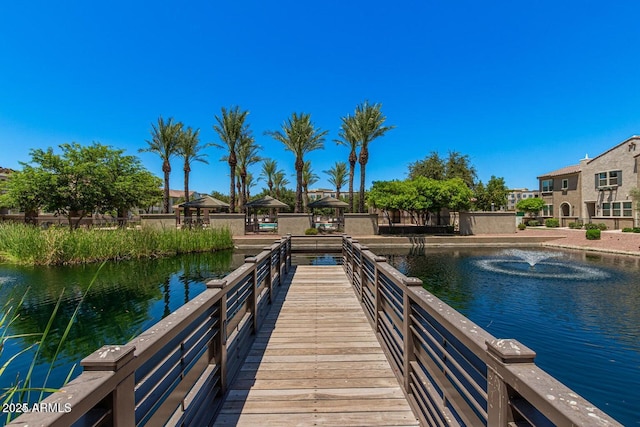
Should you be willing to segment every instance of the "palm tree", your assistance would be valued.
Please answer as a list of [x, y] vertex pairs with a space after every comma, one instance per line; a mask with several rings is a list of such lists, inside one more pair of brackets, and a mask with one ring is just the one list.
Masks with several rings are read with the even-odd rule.
[[[183, 170], [184, 172], [184, 194], [185, 202], [190, 202], [189, 187], [189, 177], [191, 170], [191, 163], [196, 161], [208, 164], [206, 159], [207, 155], [200, 152], [209, 146], [209, 144], [200, 145], [199, 136], [199, 129], [193, 130], [190, 126], [185, 130], [180, 132], [179, 138], [178, 153], [184, 160]], [[189, 217], [189, 208], [185, 207], [185, 218]]]
[[215, 116], [217, 123], [213, 128], [219, 136], [223, 144], [214, 144], [216, 147], [228, 150], [228, 155], [222, 159], [227, 161], [230, 169], [230, 210], [235, 213], [235, 183], [237, 159], [237, 150], [242, 139], [250, 134], [249, 126], [245, 122], [247, 116], [249, 111], [241, 111], [239, 107], [235, 106], [228, 110], [222, 106], [222, 116]]
[[257, 180], [262, 180], [266, 182], [270, 196], [274, 196], [273, 192], [274, 186], [274, 178], [276, 173], [278, 172], [277, 167], [277, 161], [272, 159], [264, 159], [263, 162], [261, 172]]
[[179, 137], [182, 127], [182, 123], [173, 121], [173, 118], [170, 118], [165, 122], [161, 115], [158, 119], [157, 125], [152, 123], [151, 140], [146, 140], [148, 146], [139, 150], [139, 152], [149, 152], [158, 154], [162, 160], [162, 170], [164, 174], [164, 190], [163, 201], [164, 213], [170, 213], [169, 192], [169, 178], [171, 170], [170, 159], [178, 153]]
[[286, 186], [290, 183], [286, 177], [285, 171], [280, 170], [275, 173], [273, 180], [275, 196], [278, 200], [280, 198], [282, 193], [286, 188]]
[[247, 202], [248, 197], [247, 194], [247, 185], [246, 181], [248, 173], [248, 167], [262, 160], [258, 153], [262, 147], [256, 144], [255, 143], [255, 139], [247, 134], [242, 136], [237, 152], [237, 159], [238, 177], [240, 178], [241, 188], [241, 210], [244, 211], [244, 206]]
[[309, 114], [300, 113], [302, 114], [293, 113], [282, 125], [282, 131], [268, 131], [264, 133], [271, 136], [276, 140], [282, 142], [287, 150], [291, 151], [295, 155], [296, 185], [296, 200], [294, 212], [298, 213], [302, 212], [302, 173], [304, 165], [304, 155], [314, 150], [324, 148], [324, 138], [328, 131], [322, 131], [314, 126], [312, 122]]
[[330, 176], [328, 180], [336, 189], [336, 198], [340, 200], [341, 189], [345, 182], [347, 178], [347, 167], [345, 162], [335, 162], [334, 166], [331, 167], [331, 169], [323, 171], [326, 174]]
[[245, 187], [246, 192], [246, 196], [247, 200], [250, 200], [251, 194], [251, 188], [255, 186], [255, 182], [253, 176], [254, 175], [250, 172], [246, 174], [245, 180], [245, 184], [246, 188]]
[[354, 206], [354, 194], [353, 187], [355, 171], [355, 166], [358, 160], [357, 151], [359, 144], [358, 138], [355, 133], [355, 125], [353, 116], [348, 115], [348, 116], [342, 118], [341, 130], [340, 130], [339, 135], [340, 139], [334, 141], [337, 143], [349, 147], [350, 151], [348, 160], [350, 168], [349, 173], [348, 199], [349, 207], [349, 212], [353, 213], [355, 211]]
[[386, 118], [381, 112], [382, 104], [378, 103], [372, 105], [366, 100], [363, 104], [357, 106], [354, 117], [354, 131], [360, 146], [359, 160], [360, 168], [359, 212], [364, 213], [365, 191], [365, 169], [369, 158], [368, 145], [377, 138], [382, 136], [388, 131], [396, 126], [383, 126]]
[[308, 187], [316, 183], [320, 178], [315, 174], [311, 168], [311, 164], [310, 161], [305, 161], [304, 164], [302, 174], [302, 187], [304, 195], [304, 210], [307, 211], [307, 206], [309, 202], [308, 195]]

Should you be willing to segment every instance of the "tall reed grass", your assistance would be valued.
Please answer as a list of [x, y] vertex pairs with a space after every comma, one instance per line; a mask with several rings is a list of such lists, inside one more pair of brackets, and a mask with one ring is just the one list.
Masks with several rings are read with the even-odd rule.
[[81, 229], [70, 231], [64, 228], [55, 228], [43, 229], [26, 224], [5, 223], [0, 225], [0, 261], [20, 264], [39, 265], [56, 265], [98, 262], [108, 260], [134, 259], [175, 255], [183, 253], [204, 252], [232, 248], [234, 243], [229, 229], [187, 229], [183, 230], [146, 228], [134, 230], [130, 229]]

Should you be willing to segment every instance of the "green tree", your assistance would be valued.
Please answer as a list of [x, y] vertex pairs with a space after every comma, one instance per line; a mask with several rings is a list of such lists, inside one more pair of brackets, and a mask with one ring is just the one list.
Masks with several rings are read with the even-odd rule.
[[310, 161], [306, 160], [304, 164], [302, 174], [302, 186], [304, 198], [304, 210], [306, 211], [309, 203], [308, 194], [308, 187], [316, 183], [319, 179], [318, 175], [313, 172]]
[[[190, 202], [189, 187], [189, 180], [191, 169], [191, 164], [196, 161], [208, 164], [206, 159], [207, 155], [202, 153], [202, 152], [209, 144], [200, 144], [199, 135], [199, 129], [193, 130], [190, 126], [185, 130], [180, 132], [178, 148], [178, 154], [183, 158], [184, 184], [184, 196], [185, 202]], [[189, 209], [185, 207], [185, 217], [189, 217]]]
[[302, 188], [304, 161], [304, 155], [314, 150], [320, 149], [324, 148], [324, 138], [328, 132], [315, 127], [309, 114], [302, 113], [300, 114], [295, 113], [283, 123], [281, 131], [268, 131], [264, 133], [270, 136], [284, 145], [286, 149], [292, 152], [295, 157], [296, 183], [296, 202], [294, 211], [297, 213], [302, 212], [303, 205]]
[[446, 160], [441, 157], [437, 152], [432, 152], [429, 156], [422, 160], [417, 161], [409, 165], [409, 179], [415, 179], [420, 176], [437, 180], [441, 180], [457, 178], [461, 178], [470, 189], [474, 188], [477, 175], [475, 168], [471, 164], [470, 159], [468, 155], [463, 155], [455, 151], [450, 151]]
[[152, 124], [151, 139], [146, 141], [148, 146], [139, 150], [139, 152], [150, 152], [159, 155], [162, 161], [162, 169], [164, 176], [164, 190], [163, 205], [165, 214], [170, 212], [169, 199], [169, 193], [170, 187], [169, 180], [171, 169], [170, 159], [178, 153], [179, 138], [182, 128], [182, 123], [175, 123], [171, 117], [165, 122], [163, 118], [159, 116], [157, 124]]
[[262, 167], [261, 172], [258, 178], [259, 182], [261, 180], [266, 182], [268, 190], [268, 195], [274, 197], [274, 181], [275, 175], [278, 170], [277, 161], [272, 159], [263, 159]]
[[328, 170], [322, 171], [329, 176], [328, 182], [333, 185], [336, 189], [336, 198], [340, 200], [341, 189], [345, 182], [347, 178], [347, 167], [345, 162], [337, 162]]
[[444, 160], [441, 158], [437, 152], [431, 152], [431, 154], [423, 160], [417, 161], [409, 165], [409, 173], [408, 175], [409, 179], [415, 179], [421, 176], [427, 178], [438, 180], [444, 180], [446, 175]]
[[116, 211], [119, 217], [124, 217], [128, 209], [161, 199], [160, 180], [144, 169], [137, 158], [123, 155], [123, 150], [115, 150], [110, 147], [95, 143], [89, 146], [82, 146], [76, 143], [59, 145], [63, 153], [57, 155], [52, 148], [31, 150], [31, 164], [23, 164], [23, 170], [12, 174], [7, 183], [5, 197], [9, 204], [27, 212], [36, 209], [43, 209], [66, 217], [71, 228], [76, 228], [82, 218], [97, 212], [107, 212]]
[[519, 211], [525, 212], [532, 216], [537, 215], [540, 211], [545, 206], [545, 202], [543, 199], [535, 197], [536, 198], [529, 198], [520, 200], [516, 205], [516, 209]]
[[499, 178], [492, 176], [486, 186], [480, 181], [476, 186], [475, 191], [475, 198], [476, 200], [475, 205], [477, 209], [485, 211], [490, 211], [493, 209], [499, 209], [504, 206], [506, 206], [508, 193], [508, 189], [503, 178]]
[[[273, 178], [274, 186], [275, 198], [284, 202], [281, 198], [283, 193], [285, 193], [287, 189], [286, 186], [290, 183], [286, 177], [285, 171], [280, 170], [275, 173]], [[293, 203], [292, 207], [296, 205]]]
[[341, 130], [339, 132], [339, 139], [335, 140], [336, 144], [347, 146], [350, 150], [348, 158], [349, 166], [348, 198], [349, 208], [349, 212], [355, 212], [354, 199], [354, 191], [353, 187], [355, 171], [355, 167], [358, 160], [357, 151], [359, 144], [358, 138], [355, 131], [355, 121], [354, 116], [348, 115], [342, 118]]
[[360, 151], [358, 161], [360, 165], [360, 173], [359, 212], [364, 212], [365, 192], [365, 185], [366, 181], [365, 177], [366, 165], [369, 159], [368, 145], [378, 138], [383, 136], [387, 132], [396, 126], [384, 126], [386, 118], [381, 111], [382, 104], [377, 103], [372, 105], [366, 100], [365, 102], [357, 106], [354, 116], [353, 123], [353, 131], [360, 145]]
[[247, 184], [248, 168], [252, 165], [262, 160], [258, 153], [261, 149], [260, 145], [255, 144], [255, 140], [251, 135], [245, 134], [240, 140], [237, 153], [237, 170], [240, 181], [241, 197], [241, 211], [244, 212], [248, 197], [247, 194]]
[[222, 159], [227, 161], [230, 169], [230, 211], [235, 212], [236, 199], [235, 186], [237, 159], [237, 150], [243, 138], [250, 136], [249, 126], [246, 122], [246, 118], [249, 113], [248, 111], [241, 111], [239, 107], [235, 106], [228, 110], [223, 106], [221, 110], [222, 116], [215, 116], [217, 123], [213, 128], [223, 143], [224, 144], [214, 144], [216, 147], [227, 150], [228, 154]]

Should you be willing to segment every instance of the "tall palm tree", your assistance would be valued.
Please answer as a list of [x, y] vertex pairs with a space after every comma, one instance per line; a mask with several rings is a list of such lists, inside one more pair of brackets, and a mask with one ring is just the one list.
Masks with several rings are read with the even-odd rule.
[[248, 199], [246, 179], [248, 174], [248, 168], [252, 165], [262, 160], [262, 159], [258, 154], [262, 147], [256, 144], [255, 145], [255, 140], [251, 135], [246, 134], [242, 136], [237, 152], [237, 161], [238, 177], [240, 178], [241, 188], [241, 210], [243, 211]]
[[235, 106], [228, 110], [224, 107], [221, 108], [222, 116], [215, 116], [217, 123], [213, 128], [220, 138], [223, 144], [214, 144], [216, 147], [227, 150], [228, 154], [222, 159], [227, 161], [230, 169], [230, 210], [235, 213], [236, 196], [235, 195], [235, 185], [237, 158], [237, 150], [243, 137], [250, 135], [249, 125], [245, 122], [249, 111], [241, 111], [239, 107]]
[[152, 123], [151, 140], [146, 140], [148, 146], [139, 150], [139, 152], [149, 152], [158, 154], [163, 162], [162, 169], [164, 176], [164, 188], [163, 203], [164, 213], [170, 213], [169, 192], [169, 178], [171, 170], [171, 166], [170, 161], [172, 157], [178, 153], [179, 138], [182, 128], [182, 123], [173, 121], [173, 118], [170, 118], [165, 122], [161, 115], [158, 119], [157, 125]]
[[275, 196], [278, 200], [280, 198], [287, 185], [290, 183], [286, 177], [285, 171], [280, 170], [275, 173], [273, 179]]
[[258, 178], [259, 182], [261, 180], [266, 182], [270, 196], [274, 196], [273, 192], [274, 188], [274, 179], [275, 175], [278, 171], [277, 166], [277, 161], [272, 159], [263, 159], [262, 169], [259, 177]]
[[254, 180], [253, 174], [249, 172], [250, 173], [247, 173], [245, 178], [246, 194], [247, 200], [250, 200], [251, 196], [251, 188], [255, 186], [257, 184]]
[[360, 165], [360, 181], [359, 204], [359, 212], [363, 214], [365, 199], [365, 175], [366, 165], [369, 158], [368, 145], [377, 138], [382, 136], [388, 131], [396, 127], [394, 126], [383, 126], [386, 118], [381, 112], [382, 104], [378, 103], [372, 105], [367, 101], [357, 106], [354, 117], [354, 131], [360, 145], [360, 151], [358, 161]]
[[339, 135], [340, 139], [335, 140], [336, 143], [347, 146], [350, 150], [348, 161], [350, 166], [349, 171], [348, 199], [349, 207], [349, 212], [353, 213], [355, 211], [354, 202], [354, 192], [353, 187], [355, 171], [355, 166], [358, 160], [357, 151], [359, 144], [359, 142], [355, 132], [355, 124], [354, 117], [350, 115], [342, 118], [341, 130], [340, 130]]
[[304, 164], [302, 174], [302, 186], [304, 197], [304, 209], [306, 212], [309, 201], [308, 196], [308, 188], [319, 180], [319, 177], [312, 170], [310, 161], [305, 161]]
[[296, 185], [296, 200], [294, 212], [298, 213], [302, 212], [302, 173], [304, 165], [304, 155], [314, 150], [324, 148], [324, 138], [328, 131], [322, 131], [314, 126], [312, 122], [309, 114], [301, 113], [300, 115], [295, 113], [282, 124], [282, 131], [268, 131], [264, 133], [271, 136], [276, 140], [284, 144], [285, 148], [290, 151], [295, 155]]
[[[207, 155], [202, 153], [203, 149], [207, 148], [210, 144], [200, 144], [199, 135], [200, 129], [193, 130], [191, 127], [187, 127], [186, 130], [180, 132], [178, 148], [178, 153], [184, 160], [183, 168], [184, 174], [184, 196], [185, 202], [190, 202], [189, 187], [189, 178], [191, 170], [191, 164], [196, 161], [208, 164], [206, 159]], [[185, 218], [189, 217], [189, 209], [188, 206], [185, 210]]]
[[331, 167], [331, 169], [322, 171], [329, 176], [328, 180], [336, 189], [336, 198], [340, 200], [341, 189], [347, 179], [347, 167], [345, 162], [335, 162], [334, 166]]

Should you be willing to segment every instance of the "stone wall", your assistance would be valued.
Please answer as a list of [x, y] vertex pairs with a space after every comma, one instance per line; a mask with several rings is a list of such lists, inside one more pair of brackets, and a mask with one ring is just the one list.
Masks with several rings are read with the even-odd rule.
[[459, 231], [461, 235], [501, 234], [512, 234], [516, 232], [516, 216], [514, 212], [460, 212]]
[[344, 215], [344, 233], [351, 236], [368, 235], [375, 235], [379, 234], [378, 223], [378, 214], [358, 213], [348, 213]]
[[142, 227], [147, 227], [163, 229], [175, 228], [177, 227], [177, 223], [175, 214], [141, 214], [140, 217]]
[[307, 229], [311, 228], [310, 215], [306, 213], [278, 213], [277, 217], [278, 219], [278, 229], [277, 231], [280, 236], [284, 236], [288, 234], [295, 235], [304, 235]]
[[229, 228], [232, 235], [236, 236], [245, 234], [245, 215], [240, 213], [214, 213], [209, 215], [209, 223], [210, 227], [215, 228]]

